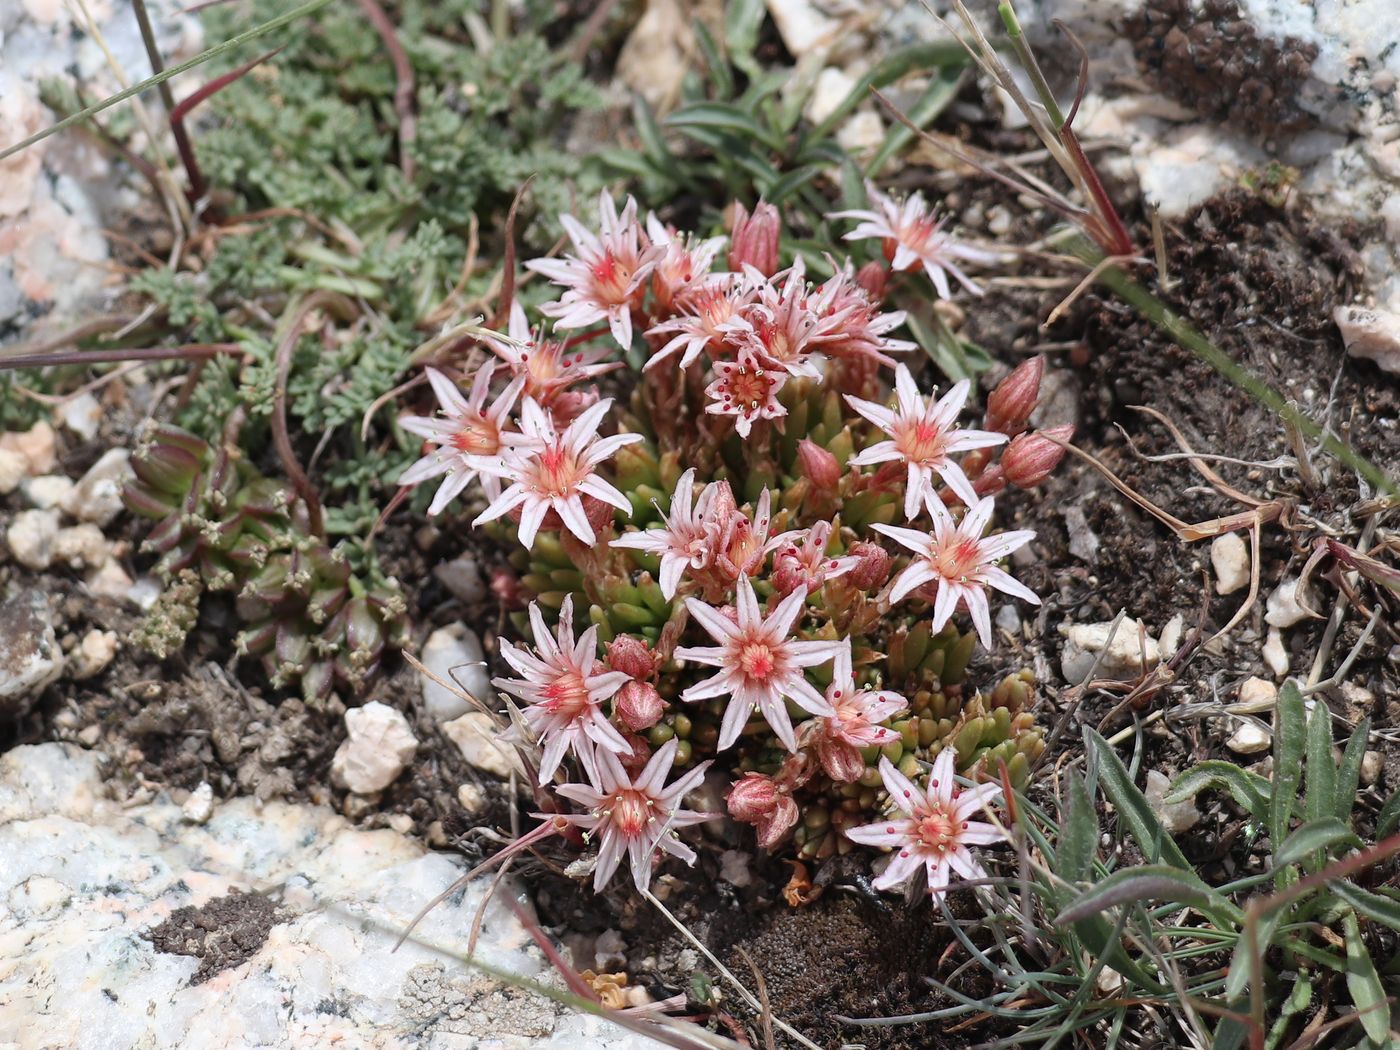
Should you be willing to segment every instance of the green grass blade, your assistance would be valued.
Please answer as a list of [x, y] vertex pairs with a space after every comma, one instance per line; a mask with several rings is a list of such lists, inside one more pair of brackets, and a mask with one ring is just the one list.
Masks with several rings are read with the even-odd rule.
[[1293, 804], [1300, 783], [1307, 736], [1305, 704], [1296, 682], [1289, 680], [1280, 691], [1275, 717], [1274, 738], [1274, 786], [1271, 800], [1269, 826], [1270, 836], [1275, 851], [1279, 850], [1287, 837], [1292, 818]]
[[1308, 821], [1318, 821], [1334, 814], [1337, 806], [1337, 768], [1332, 755], [1331, 715], [1327, 705], [1321, 699], [1317, 699], [1308, 722], [1305, 810]]
[[1095, 731], [1085, 728], [1086, 746], [1099, 764], [1099, 779], [1104, 793], [1118, 810], [1120, 819], [1149, 862], [1163, 861], [1181, 870], [1192, 871], [1192, 867], [1155, 815], [1142, 792], [1136, 787], [1126, 768], [1111, 745]]
[[1379, 1046], [1389, 1046], [1390, 1014], [1386, 993], [1375, 966], [1361, 937], [1356, 916], [1348, 913], [1343, 920], [1346, 949], [1346, 983], [1354, 1004], [1360, 1013], [1359, 1020], [1368, 1037]]
[[1342, 842], [1357, 847], [1363, 846], [1361, 840], [1333, 815], [1306, 822], [1294, 831], [1275, 851], [1274, 864], [1276, 870], [1303, 862], [1314, 852], [1328, 850]]
[[1335, 790], [1336, 806], [1334, 812], [1337, 818], [1349, 824], [1355, 804], [1360, 778], [1360, 770], [1369, 736], [1370, 718], [1362, 718], [1350, 736], [1337, 772]]

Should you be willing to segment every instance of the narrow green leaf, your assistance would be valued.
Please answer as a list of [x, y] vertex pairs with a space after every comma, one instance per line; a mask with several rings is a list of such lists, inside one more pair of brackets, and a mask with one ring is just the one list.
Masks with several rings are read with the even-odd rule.
[[766, 6], [763, 0], [728, 0], [725, 6], [724, 25], [724, 38], [728, 52], [735, 65], [751, 75], [759, 68], [754, 55], [760, 30], [766, 15]]
[[1307, 725], [1307, 755], [1305, 801], [1306, 818], [1312, 822], [1334, 814], [1337, 803], [1336, 791], [1337, 769], [1332, 752], [1332, 733], [1330, 711], [1321, 698], [1316, 699]]
[[729, 99], [734, 95], [735, 85], [729, 64], [720, 53], [719, 48], [712, 34], [702, 21], [696, 19], [695, 26], [696, 38], [705, 61], [706, 69], [714, 86], [715, 94], [722, 99]]
[[1351, 734], [1338, 769], [1335, 790], [1336, 803], [1335, 814], [1339, 819], [1349, 824], [1355, 804], [1360, 778], [1360, 770], [1369, 736], [1370, 720], [1364, 717]]
[[1265, 1043], [1265, 1050], [1275, 1050], [1282, 1042], [1293, 1019], [1304, 1011], [1310, 1006], [1313, 992], [1312, 982], [1307, 972], [1300, 969], [1293, 987], [1283, 1005], [1278, 1018], [1271, 1029]]
[[668, 174], [673, 174], [675, 159], [666, 143], [661, 129], [650, 106], [639, 93], [633, 100], [634, 123], [644, 150], [648, 157], [657, 168]]
[[1071, 884], [1089, 881], [1099, 830], [1097, 817], [1094, 806], [1083, 779], [1075, 773], [1070, 773], [1068, 785], [1069, 799], [1057, 847], [1055, 867], [1056, 875]]
[[782, 143], [776, 140], [769, 130], [760, 125], [751, 115], [735, 105], [718, 102], [702, 102], [685, 107], [670, 114], [666, 121], [668, 126], [684, 129], [709, 128], [736, 134], [751, 141], [760, 143], [776, 152], [782, 149]]
[[1384, 803], [1377, 818], [1377, 830], [1376, 835], [1378, 839], [1385, 839], [1394, 833], [1400, 825], [1400, 790], [1396, 790]]
[[808, 165], [788, 172], [767, 188], [764, 195], [768, 202], [776, 206], [781, 204], [790, 195], [824, 171], [824, 166]]
[[1153, 864], [1120, 869], [1079, 895], [1070, 906], [1062, 910], [1056, 918], [1057, 923], [1073, 922], [1125, 903], [1151, 901], [1194, 906], [1225, 905], [1225, 899], [1214, 892], [1193, 873], [1165, 865]]
[[[1228, 969], [1225, 987], [1226, 1001], [1234, 1001], [1244, 994], [1254, 979], [1262, 980], [1262, 958], [1255, 958], [1250, 951], [1249, 939], [1244, 930], [1242, 930]], [[1257, 919], [1257, 929], [1256, 940], [1260, 955], [1267, 951], [1272, 943], [1278, 928], [1287, 913], [1286, 909], [1277, 909]]]
[[1249, 1033], [1249, 1027], [1243, 1021], [1233, 1017], [1225, 1017], [1218, 1024], [1211, 1043], [1211, 1050], [1238, 1050], [1245, 1045], [1245, 1041]]
[[1274, 857], [1275, 870], [1305, 861], [1314, 851], [1328, 850], [1339, 843], [1360, 847], [1363, 842], [1336, 817], [1329, 816], [1318, 820], [1308, 821], [1295, 830], [1276, 851]]
[[1280, 691], [1275, 717], [1274, 738], [1274, 782], [1271, 800], [1269, 826], [1270, 836], [1276, 850], [1286, 839], [1291, 821], [1293, 801], [1298, 791], [1306, 742], [1305, 705], [1296, 682], [1289, 680]]
[[1360, 1014], [1359, 1020], [1368, 1037], [1377, 1044], [1387, 1045], [1389, 1041], [1390, 1012], [1385, 991], [1375, 966], [1360, 935], [1357, 919], [1353, 913], [1343, 917], [1347, 967], [1346, 982], [1353, 1002]]
[[1258, 821], [1265, 822], [1268, 818], [1268, 802], [1271, 784], [1264, 778], [1223, 760], [1207, 760], [1188, 769], [1178, 776], [1164, 797], [1164, 802], [1171, 804], [1191, 799], [1204, 790], [1225, 789], [1238, 805]]
[[[922, 129], [934, 122], [956, 96], [961, 84], [965, 70], [961, 67], [949, 66], [937, 70], [923, 93], [904, 115], [917, 128]], [[866, 173], [872, 177], [879, 173], [888, 161], [906, 147], [914, 137], [914, 131], [903, 122], [896, 122], [891, 126], [879, 148], [866, 166]]]
[[1400, 902], [1394, 898], [1363, 889], [1345, 880], [1339, 880], [1329, 885], [1331, 892], [1366, 918], [1400, 932]]
[[956, 42], [916, 45], [893, 53], [862, 77], [842, 101], [809, 134], [808, 139], [815, 140], [827, 138], [870, 94], [870, 89], [884, 87], [914, 71], [952, 66], [963, 68], [970, 60], [967, 52]]
[[1100, 782], [1106, 796], [1118, 810], [1120, 819], [1149, 862], [1164, 861], [1177, 868], [1191, 872], [1192, 867], [1170, 836], [1161, 825], [1141, 791], [1134, 785], [1126, 768], [1110, 744], [1096, 732], [1086, 727], [1085, 732], [1086, 746], [1098, 761]]

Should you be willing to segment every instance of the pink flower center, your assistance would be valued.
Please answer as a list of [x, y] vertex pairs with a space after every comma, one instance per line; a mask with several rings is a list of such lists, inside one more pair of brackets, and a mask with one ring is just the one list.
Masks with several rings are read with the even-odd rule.
[[559, 674], [556, 679], [541, 689], [541, 706], [552, 713], [561, 714], [571, 719], [587, 713], [592, 706], [588, 694], [588, 690], [582, 675], [576, 670], [570, 669]]
[[725, 407], [737, 406], [741, 411], [750, 412], [756, 411], [767, 403], [776, 380], [766, 374], [763, 369], [740, 366], [728, 372], [720, 389]]
[[571, 450], [559, 445], [552, 445], [541, 451], [534, 461], [533, 486], [539, 494], [551, 497], [565, 497], [573, 493], [578, 485], [591, 472]]
[[980, 568], [981, 564], [979, 545], [977, 541], [972, 539], [962, 539], [944, 548], [936, 554], [933, 560], [933, 566], [938, 573], [946, 579], [958, 582], [964, 582]]
[[929, 813], [919, 820], [916, 827], [916, 835], [921, 845], [930, 850], [941, 853], [950, 849], [956, 842], [958, 825], [946, 810], [939, 809]]
[[614, 305], [620, 305], [626, 301], [633, 269], [621, 261], [611, 250], [605, 252], [591, 267], [594, 294], [602, 302]]
[[450, 442], [453, 448], [465, 454], [487, 456], [494, 455], [500, 448], [500, 432], [497, 426], [483, 415], [477, 415], [464, 419], [460, 429], [451, 436]]
[[770, 646], [762, 642], [750, 642], [743, 645], [739, 652], [738, 663], [740, 670], [749, 681], [756, 683], [763, 683], [773, 676], [777, 666], [777, 655]]
[[941, 462], [946, 458], [945, 447], [946, 441], [944, 431], [933, 423], [922, 421], [907, 423], [899, 427], [894, 437], [895, 446], [909, 461], [916, 464], [933, 465]]
[[634, 789], [624, 789], [617, 792], [612, 798], [609, 808], [613, 826], [617, 828], [623, 836], [630, 838], [638, 836], [653, 816], [654, 801], [649, 795]]

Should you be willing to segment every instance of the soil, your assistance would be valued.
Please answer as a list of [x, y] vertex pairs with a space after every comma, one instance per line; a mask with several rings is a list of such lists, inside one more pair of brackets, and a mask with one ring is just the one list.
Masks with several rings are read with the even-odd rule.
[[235, 891], [228, 895], [210, 900], [200, 908], [189, 906], [177, 909], [162, 923], [141, 935], [161, 952], [195, 957], [201, 960], [190, 984], [200, 984], [221, 972], [239, 965], [257, 953], [267, 939], [270, 929], [280, 921], [275, 902], [260, 893]]

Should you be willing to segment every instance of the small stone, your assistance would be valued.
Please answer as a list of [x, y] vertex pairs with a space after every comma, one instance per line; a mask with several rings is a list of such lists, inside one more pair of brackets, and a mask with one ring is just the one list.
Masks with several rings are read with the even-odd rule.
[[1013, 636], [1019, 635], [1022, 627], [1020, 612], [1015, 605], [1008, 604], [1002, 606], [998, 611], [994, 621], [997, 628]]
[[16, 450], [0, 447], [0, 495], [8, 495], [16, 490], [28, 473], [28, 461], [26, 457]]
[[1189, 830], [1199, 822], [1201, 815], [1196, 806], [1194, 798], [1175, 803], [1165, 803], [1163, 799], [1170, 789], [1171, 781], [1166, 775], [1157, 770], [1149, 770], [1146, 775], [1145, 796], [1153, 812], [1169, 833], [1177, 834]]
[[1184, 617], [1180, 614], [1176, 614], [1168, 620], [1161, 630], [1158, 642], [1160, 654], [1165, 660], [1176, 654], [1179, 647], [1184, 630]]
[[1277, 627], [1272, 627], [1268, 632], [1265, 644], [1262, 650], [1262, 656], [1266, 664], [1278, 679], [1287, 675], [1290, 668], [1290, 660], [1289, 655], [1283, 643], [1281, 632]]
[[611, 971], [625, 970], [628, 962], [626, 943], [618, 930], [609, 928], [597, 937], [594, 946], [595, 964], [600, 970]]
[[27, 510], [16, 514], [6, 533], [6, 540], [11, 552], [20, 564], [33, 571], [43, 571], [52, 564], [54, 541], [59, 529], [60, 514], [55, 510]]
[[1269, 749], [1272, 742], [1272, 735], [1270, 731], [1257, 723], [1240, 720], [1226, 744], [1227, 748], [1238, 754], [1246, 755], [1258, 753]]
[[204, 824], [212, 817], [214, 810], [214, 795], [212, 786], [207, 782], [202, 782], [192, 791], [182, 807], [182, 816], [186, 821], [196, 824]]
[[1281, 628], [1289, 627], [1312, 615], [1302, 604], [1307, 596], [1298, 594], [1299, 580], [1295, 578], [1283, 580], [1267, 599], [1265, 619], [1270, 626]]
[[484, 809], [487, 802], [487, 796], [485, 791], [480, 785], [464, 783], [458, 787], [457, 796], [459, 804], [468, 816], [478, 816]]
[[1272, 711], [1276, 704], [1278, 689], [1271, 681], [1257, 677], [1250, 677], [1243, 682], [1239, 688], [1236, 703], [1232, 709], [1240, 713], [1258, 714]]
[[[457, 683], [465, 692], [483, 702], [489, 702], [493, 697], [481, 642], [474, 632], [463, 624], [456, 623], [433, 632], [425, 642], [420, 657], [424, 666], [444, 681]], [[452, 690], [424, 675], [422, 679], [422, 695], [424, 706], [436, 721], [444, 722], [460, 716], [474, 709], [473, 705]]]
[[427, 841], [432, 848], [442, 849], [447, 847], [451, 844], [441, 820], [434, 820], [429, 823], [426, 832]]
[[111, 449], [100, 458], [84, 475], [62, 502], [62, 509], [80, 522], [87, 522], [106, 527], [122, 510], [121, 489], [133, 475], [130, 465], [130, 452], [125, 449]]
[[1248, 585], [1251, 575], [1250, 559], [1247, 546], [1242, 537], [1236, 532], [1227, 532], [1217, 537], [1212, 541], [1210, 553], [1213, 568], [1217, 578], [1216, 589], [1219, 595], [1228, 595]]
[[72, 480], [62, 475], [43, 475], [24, 480], [20, 485], [21, 493], [30, 505], [38, 509], [45, 510], [57, 507], [71, 492], [75, 486]]
[[417, 742], [404, 715], [388, 705], [376, 701], [347, 711], [345, 717], [348, 736], [333, 756], [331, 774], [333, 782], [357, 795], [367, 795], [383, 790], [399, 776], [416, 752]]
[[1347, 353], [1353, 357], [1372, 360], [1384, 371], [1400, 375], [1400, 314], [1384, 309], [1355, 306], [1340, 306], [1335, 309], [1333, 317], [1341, 332]]
[[0, 449], [7, 449], [18, 453], [24, 457], [26, 464], [25, 473], [30, 476], [51, 474], [57, 465], [57, 435], [49, 423], [42, 421], [26, 432], [8, 432], [0, 435]]
[[85, 680], [100, 674], [114, 660], [118, 646], [118, 637], [115, 631], [105, 631], [98, 629], [91, 629], [83, 638], [79, 645], [68, 657], [69, 676], [77, 680]]
[[103, 416], [101, 403], [88, 391], [64, 402], [58, 413], [60, 421], [64, 427], [85, 441], [91, 441], [97, 436]]
[[92, 596], [121, 601], [127, 600], [133, 587], [133, 581], [118, 561], [110, 557], [97, 568], [87, 574], [84, 581], [84, 587]]
[[127, 590], [125, 597], [139, 609], [143, 611], [148, 611], [155, 605], [163, 591], [163, 587], [157, 579], [149, 575], [139, 577]]
[[856, 86], [856, 79], [843, 70], [833, 67], [826, 67], [818, 74], [805, 109], [806, 118], [814, 123], [820, 123], [835, 111]]
[[469, 555], [462, 555], [455, 559], [439, 563], [433, 570], [433, 574], [454, 597], [467, 604], [474, 604], [484, 601], [488, 594], [486, 584], [476, 560]]
[[92, 748], [96, 746], [101, 739], [102, 735], [101, 726], [95, 723], [84, 727], [78, 732], [77, 737], [80, 743], [87, 748]]
[[999, 237], [1006, 235], [1010, 232], [1012, 224], [1012, 216], [1010, 210], [1003, 205], [997, 204], [988, 209], [986, 215], [988, 232]]
[[1369, 750], [1364, 752], [1359, 772], [1362, 785], [1373, 786], [1379, 782], [1384, 769], [1384, 757], [1379, 751]]
[[836, 135], [837, 143], [845, 150], [853, 154], [863, 154], [874, 151], [882, 145], [886, 135], [886, 128], [879, 114], [871, 110], [863, 110], [854, 114], [838, 131]]
[[720, 856], [721, 866], [720, 876], [725, 881], [737, 888], [742, 888], [752, 884], [752, 874], [750, 868], [750, 854], [741, 850], [726, 850]]
[[785, 46], [793, 57], [799, 59], [808, 54], [830, 48], [841, 36], [841, 24], [823, 14], [811, 0], [767, 0], [767, 6]]
[[405, 813], [395, 813], [390, 816], [387, 822], [390, 828], [401, 835], [406, 835], [412, 831], [414, 826], [414, 821], [412, 817]]
[[89, 522], [61, 529], [54, 536], [52, 548], [53, 561], [64, 563], [73, 568], [96, 568], [105, 564], [110, 558], [109, 544], [99, 527]]
[[525, 769], [512, 745], [501, 741], [501, 729], [490, 716], [483, 712], [473, 711], [441, 725], [442, 731], [457, 747], [469, 765], [503, 779], [508, 778], [513, 771], [524, 776]]
[[49, 684], [58, 678], [63, 668], [64, 658], [53, 626], [51, 609], [44, 593], [35, 587], [20, 592], [0, 605], [0, 716], [5, 719], [18, 718], [31, 706], [32, 699]]
[[1098, 663], [1097, 676], [1105, 679], [1126, 680], [1140, 676], [1160, 662], [1160, 647], [1137, 618], [1124, 617], [1113, 633], [1113, 621], [1071, 625], [1067, 631], [1067, 641], [1061, 653], [1061, 669], [1066, 682], [1072, 685], [1082, 684], [1092, 671], [1100, 653], [1104, 656]]

